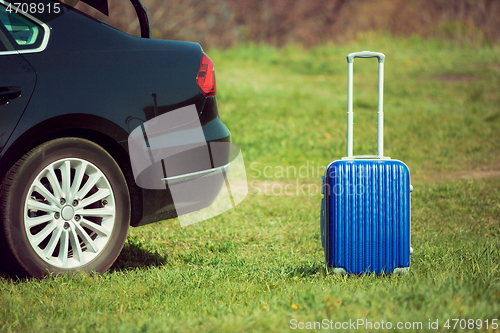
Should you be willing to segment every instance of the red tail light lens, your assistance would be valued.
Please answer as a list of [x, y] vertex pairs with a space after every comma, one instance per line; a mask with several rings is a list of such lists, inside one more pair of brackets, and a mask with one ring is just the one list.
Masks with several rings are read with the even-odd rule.
[[214, 68], [214, 64], [212, 60], [204, 53], [202, 53], [200, 65], [196, 79], [197, 84], [200, 89], [206, 97], [216, 96], [216, 82]]

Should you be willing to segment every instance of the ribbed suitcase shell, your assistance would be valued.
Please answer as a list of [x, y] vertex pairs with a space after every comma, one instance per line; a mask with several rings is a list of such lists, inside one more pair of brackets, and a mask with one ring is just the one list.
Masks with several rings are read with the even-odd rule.
[[328, 266], [335, 268], [342, 268], [348, 273], [380, 272], [392, 273], [397, 268], [407, 268], [410, 264], [410, 177], [408, 167], [400, 161], [388, 159], [370, 160], [354, 160], [335, 161], [330, 164], [325, 173], [325, 223], [325, 255]]

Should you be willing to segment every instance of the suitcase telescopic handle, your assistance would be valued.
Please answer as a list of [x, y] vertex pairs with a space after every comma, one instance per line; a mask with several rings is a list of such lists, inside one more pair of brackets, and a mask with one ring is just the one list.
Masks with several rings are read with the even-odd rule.
[[348, 54], [347, 57], [349, 63], [352, 63], [354, 60], [354, 58], [378, 58], [379, 62], [384, 62], [385, 60], [385, 55], [381, 53], [377, 52], [365, 51], [360, 51], [362, 52], [357, 52]]
[[[347, 114], [348, 118], [347, 123], [347, 158], [354, 158], [353, 153], [353, 63], [355, 58], [378, 58], [379, 65], [378, 68], [378, 113], [377, 120], [378, 126], [377, 135], [378, 147], [377, 156], [372, 157], [382, 158], [384, 157], [383, 152], [384, 148], [383, 137], [383, 88], [385, 55], [377, 52], [363, 51], [347, 54], [348, 70], [348, 110]], [[368, 158], [372, 156], [364, 156]]]

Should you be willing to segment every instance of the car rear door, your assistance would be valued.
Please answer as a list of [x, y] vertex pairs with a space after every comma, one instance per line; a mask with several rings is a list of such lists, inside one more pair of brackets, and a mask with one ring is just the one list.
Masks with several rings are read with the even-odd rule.
[[11, 134], [24, 111], [35, 86], [36, 78], [35, 72], [26, 60], [20, 54], [2, 55], [0, 51], [0, 153]]
[[28, 52], [32, 50], [25, 46], [31, 46], [30, 43], [36, 48], [40, 42], [32, 41], [33, 42], [21, 40], [30, 33], [30, 29], [33, 30], [32, 25], [37, 29], [36, 23], [31, 23], [26, 18], [19, 19], [19, 15], [7, 12], [4, 4], [0, 3], [0, 154], [21, 117], [27, 105], [35, 87], [36, 81], [36, 72], [32, 67], [23, 57], [19, 52]]

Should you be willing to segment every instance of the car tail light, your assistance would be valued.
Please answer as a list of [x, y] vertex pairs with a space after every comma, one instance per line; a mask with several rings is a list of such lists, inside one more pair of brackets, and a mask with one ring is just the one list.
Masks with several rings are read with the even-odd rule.
[[214, 68], [214, 64], [212, 60], [204, 53], [202, 53], [200, 65], [196, 79], [197, 84], [200, 89], [206, 97], [216, 96], [216, 82]]

